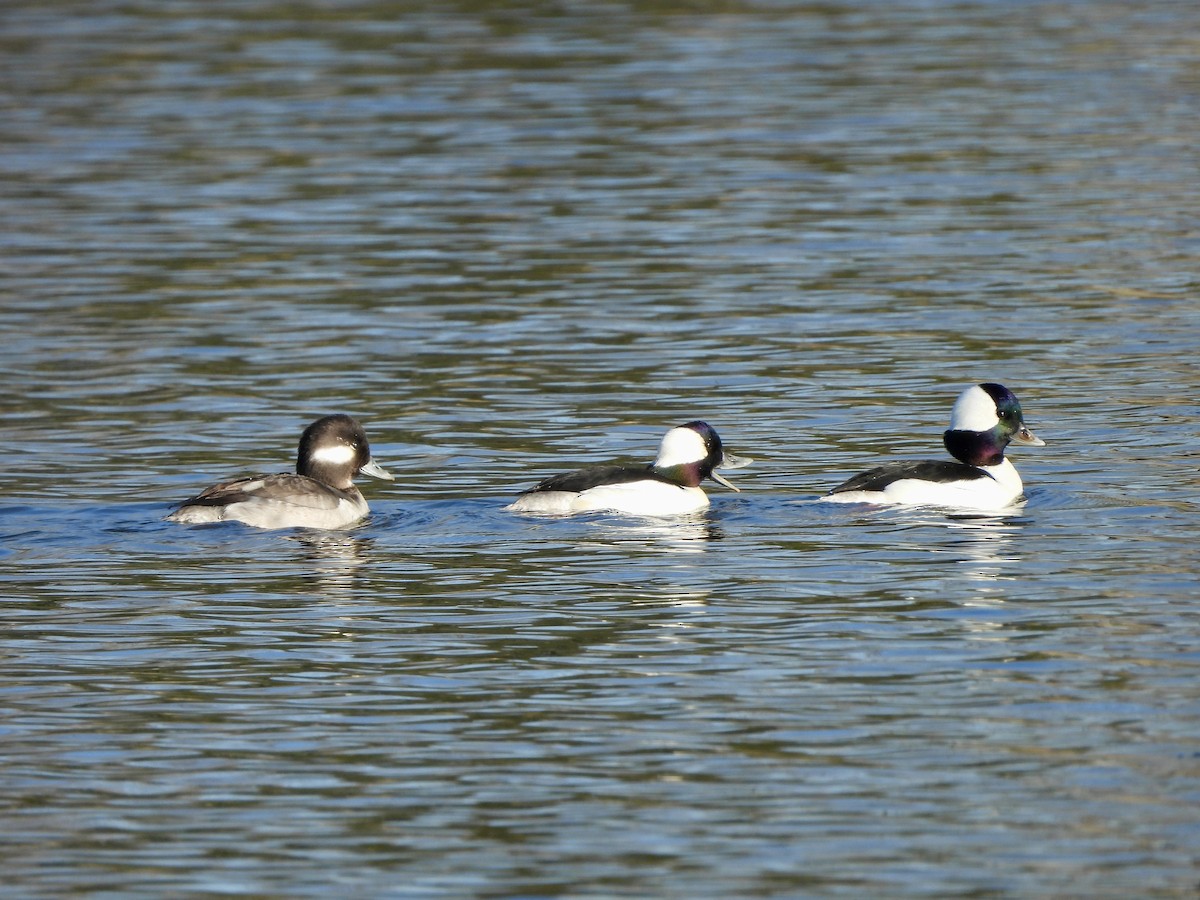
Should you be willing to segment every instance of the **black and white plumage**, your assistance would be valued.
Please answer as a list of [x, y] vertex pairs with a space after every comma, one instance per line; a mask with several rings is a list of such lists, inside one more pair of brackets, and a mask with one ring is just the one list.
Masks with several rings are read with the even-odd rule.
[[1023, 483], [1014, 466], [1003, 454], [1010, 443], [1044, 447], [1044, 442], [1030, 431], [1024, 422], [1020, 404], [1013, 393], [998, 383], [983, 383], [966, 389], [959, 395], [952, 410], [950, 428], [944, 434], [944, 445], [957, 462], [937, 460], [898, 462], [877, 467], [854, 477], [831, 490], [823, 499], [829, 502], [925, 505], [992, 510], [1002, 509], [1023, 500]]
[[366, 501], [353, 483], [354, 475], [362, 474], [385, 480], [393, 480], [393, 476], [373, 461], [368, 441], [360, 424], [350, 416], [338, 414], [319, 418], [304, 430], [298, 446], [296, 472], [240, 478], [220, 483], [185, 501], [166, 518], [170, 521], [187, 524], [205, 524], [223, 521], [236, 521], [256, 527], [269, 529], [295, 527], [326, 529], [344, 528], [362, 519], [369, 511]]
[[656, 461], [646, 466], [598, 465], [545, 479], [523, 493], [505, 509], [516, 512], [565, 514], [589, 511], [611, 511], [643, 516], [672, 516], [696, 511], [707, 506], [710, 502], [699, 484], [708, 477], [735, 491], [739, 490], [717, 472], [717, 468], [738, 468], [750, 464], [751, 460], [725, 452], [720, 437], [712, 427], [701, 421], [694, 421], [669, 430], [662, 440]]

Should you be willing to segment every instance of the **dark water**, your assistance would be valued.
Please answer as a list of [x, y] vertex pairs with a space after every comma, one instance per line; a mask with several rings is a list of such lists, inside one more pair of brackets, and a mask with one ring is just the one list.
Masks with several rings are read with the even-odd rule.
[[[1200, 885], [1200, 656], [1198, 515], [1200, 6], [1100, 2], [593, 4], [7, 3], [0, 11], [0, 407], [5, 467], [0, 476], [0, 876], [15, 896], [1188, 896]], [[818, 493], [879, 459], [937, 454], [953, 396], [982, 379], [1014, 388], [1047, 448], [1014, 453], [1030, 498], [1020, 514], [992, 517], [821, 507]], [[361, 529], [333, 535], [167, 526], [167, 506], [222, 476], [288, 468], [301, 427], [333, 410], [358, 415], [397, 482], [364, 484], [374, 515]], [[665, 427], [701, 416], [755, 463], [699, 517], [661, 524], [601, 516], [555, 521], [514, 518], [499, 508], [534, 479], [589, 461], [650, 458]]]

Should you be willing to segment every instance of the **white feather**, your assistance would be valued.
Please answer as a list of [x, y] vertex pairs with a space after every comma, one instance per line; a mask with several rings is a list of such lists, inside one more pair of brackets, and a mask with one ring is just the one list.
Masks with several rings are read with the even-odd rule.
[[952, 410], [950, 425], [951, 430], [963, 430], [981, 432], [989, 431], [999, 423], [995, 400], [982, 388], [976, 385], [963, 391], [956, 400]]
[[983, 510], [998, 510], [1012, 506], [1022, 499], [1023, 483], [1015, 468], [1006, 458], [996, 466], [979, 467], [993, 477], [954, 482], [933, 482], [916, 479], [901, 479], [890, 484], [881, 491], [848, 491], [827, 495], [821, 499], [827, 502], [914, 505]]
[[655, 464], [659, 468], [667, 468], [677, 465], [697, 462], [706, 458], [708, 451], [700, 434], [690, 428], [676, 427], [668, 431], [663, 437]]
[[356, 458], [357, 450], [348, 444], [337, 443], [319, 447], [312, 455], [311, 459], [316, 462], [333, 465], [343, 465], [351, 462]]
[[296, 527], [324, 529], [337, 529], [349, 527], [365, 517], [369, 511], [367, 503], [358, 491], [352, 489], [349, 496], [339, 499], [335, 508], [306, 507], [286, 502], [275, 501], [236, 503], [225, 508], [223, 519], [239, 521], [254, 527], [269, 529]]
[[701, 488], [684, 487], [653, 481], [641, 481], [599, 486], [582, 492], [554, 491], [535, 492], [521, 496], [505, 509], [516, 512], [564, 514], [591, 511], [611, 511], [640, 516], [673, 516], [700, 510], [709, 505], [709, 499]]

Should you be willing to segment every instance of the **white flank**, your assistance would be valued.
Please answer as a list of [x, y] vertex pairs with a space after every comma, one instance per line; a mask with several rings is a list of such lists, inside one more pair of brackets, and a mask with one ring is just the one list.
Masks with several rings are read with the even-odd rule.
[[557, 491], [536, 492], [522, 496], [505, 508], [510, 511], [528, 513], [568, 514], [592, 511], [608, 511], [648, 517], [677, 516], [702, 509], [710, 503], [704, 491], [698, 488], [684, 488], [660, 482], [643, 481], [595, 487], [581, 493]]
[[254, 527], [269, 529], [296, 527], [320, 529], [341, 529], [351, 526], [367, 515], [369, 509], [361, 494], [354, 492], [356, 496], [340, 498], [332, 508], [278, 500], [259, 500], [233, 504], [226, 508], [224, 519], [238, 521]]
[[981, 468], [990, 474], [992, 478], [946, 483], [930, 482], [917, 479], [902, 479], [894, 482], [881, 491], [850, 491], [827, 495], [821, 499], [826, 502], [847, 503], [864, 503], [880, 505], [907, 505], [996, 511], [1012, 506], [1022, 498], [1023, 486], [1020, 476], [1008, 459], [995, 466]]
[[999, 423], [994, 399], [982, 388], [977, 385], [964, 390], [957, 399], [952, 409], [950, 429], [982, 432], [989, 431]]

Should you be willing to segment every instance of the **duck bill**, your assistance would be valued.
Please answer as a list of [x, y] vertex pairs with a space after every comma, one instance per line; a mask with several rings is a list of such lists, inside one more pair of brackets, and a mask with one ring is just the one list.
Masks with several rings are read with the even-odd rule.
[[713, 471], [710, 476], [713, 480], [735, 492], [740, 492], [740, 489], [730, 482], [717, 472]]
[[387, 471], [371, 458], [360, 470], [360, 473], [380, 480], [393, 481], [395, 477]]
[[1038, 447], [1045, 446], [1045, 441], [1035, 435], [1029, 428], [1023, 424], [1020, 428], [1014, 435], [1012, 439], [1014, 443], [1030, 446]]
[[[754, 461], [748, 457], [740, 457], [731, 453], [725, 452], [719, 465], [714, 468], [733, 469], [741, 468], [751, 464]], [[740, 492], [740, 488], [737, 487], [721, 475], [714, 469], [710, 475], [713, 480], [735, 492]]]
[[736, 469], [748, 466], [753, 462], [753, 459], [748, 457], [742, 457], [726, 452], [717, 468], [728, 469]]

